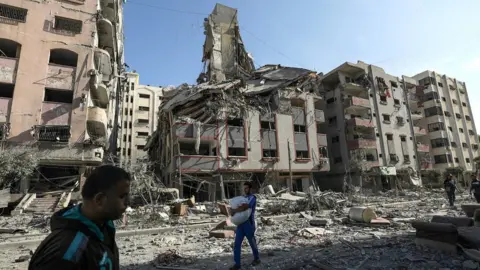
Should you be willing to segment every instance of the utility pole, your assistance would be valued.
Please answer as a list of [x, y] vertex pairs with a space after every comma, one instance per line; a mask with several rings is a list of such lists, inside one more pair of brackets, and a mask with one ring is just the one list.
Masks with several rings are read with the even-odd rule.
[[293, 183], [292, 166], [292, 158], [290, 145], [290, 141], [287, 139], [288, 150], [289, 172], [289, 181], [288, 186], [291, 192], [292, 190], [293, 192]]

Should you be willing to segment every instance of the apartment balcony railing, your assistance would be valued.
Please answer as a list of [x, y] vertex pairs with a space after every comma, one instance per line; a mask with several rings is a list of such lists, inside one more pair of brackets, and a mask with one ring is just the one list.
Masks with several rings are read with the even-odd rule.
[[424, 118], [424, 114], [423, 111], [412, 111], [411, 113], [411, 117], [413, 121], [422, 119]]
[[[175, 133], [177, 137], [186, 138], [195, 138], [197, 133], [197, 128], [195, 125], [191, 124], [180, 124], [180, 123], [175, 125]], [[217, 137], [216, 135], [217, 127], [216, 125], [206, 124], [200, 126], [200, 137], [206, 139], [213, 139]]]
[[360, 148], [371, 149], [376, 149], [377, 147], [376, 140], [374, 139], [353, 139], [355, 140], [351, 140], [347, 141], [347, 146], [349, 150], [362, 149]]
[[315, 116], [315, 121], [319, 123], [323, 123], [325, 122], [325, 118], [324, 113], [322, 110], [318, 110], [316, 109], [314, 110]]
[[99, 107], [88, 107], [87, 126], [87, 131], [89, 135], [93, 140], [104, 139], [108, 138], [108, 129], [107, 125], [108, 121], [107, 117], [106, 110]]
[[364, 97], [368, 96], [368, 92], [367, 88], [359, 84], [351, 82], [347, 83], [345, 83], [341, 85], [346, 95], [347, 94], [353, 96], [360, 97]]
[[415, 136], [423, 136], [427, 135], [427, 131], [426, 129], [415, 126], [414, 127], [414, 132]]
[[357, 132], [370, 133], [374, 131], [374, 121], [373, 123], [372, 119], [356, 118], [351, 118], [353, 119], [348, 119], [346, 122], [347, 127], [351, 127], [352, 128]]
[[45, 142], [64, 143], [68, 143], [71, 136], [70, 129], [71, 129], [69, 125], [35, 125], [34, 128], [34, 138], [40, 142]]
[[16, 75], [18, 62], [18, 59], [16, 58], [0, 57], [0, 83], [3, 83], [14, 84], [16, 79]]
[[361, 98], [352, 96], [352, 97], [345, 99], [343, 105], [344, 103], [344, 109], [350, 109], [359, 110], [370, 109], [370, 103], [368, 99]]
[[321, 134], [317, 133], [317, 142], [318, 146], [326, 146], [328, 145], [328, 141], [327, 136], [326, 134]]
[[46, 87], [49, 88], [59, 89], [66, 90], [73, 90], [74, 86], [76, 71], [75, 67], [57, 65], [55, 64], [48, 64], [48, 70], [46, 82]]
[[206, 172], [210, 172], [218, 170], [219, 165], [219, 161], [217, 156], [196, 156], [185, 155], [181, 156], [177, 156], [178, 161], [177, 166], [177, 170], [181, 170], [183, 172], [200, 172], [204, 171]]
[[430, 151], [430, 147], [429, 145], [421, 144], [417, 144], [417, 150], [420, 152], [428, 152]]

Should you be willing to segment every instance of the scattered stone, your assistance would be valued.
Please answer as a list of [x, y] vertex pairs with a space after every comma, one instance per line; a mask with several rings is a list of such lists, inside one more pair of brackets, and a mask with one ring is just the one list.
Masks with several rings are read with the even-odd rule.
[[462, 265], [464, 269], [477, 269], [479, 265], [478, 264], [478, 263], [471, 260], [467, 260], [465, 261], [464, 261]]
[[210, 231], [209, 235], [210, 237], [219, 238], [233, 238], [235, 236], [235, 232], [231, 230], [216, 230], [214, 231]]
[[309, 221], [309, 224], [312, 226], [326, 226], [330, 224], [331, 224], [332, 221], [329, 219], [313, 219]]

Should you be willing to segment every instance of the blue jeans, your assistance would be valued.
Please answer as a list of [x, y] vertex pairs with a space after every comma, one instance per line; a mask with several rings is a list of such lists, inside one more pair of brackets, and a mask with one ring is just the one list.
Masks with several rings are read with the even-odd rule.
[[249, 221], [237, 226], [235, 237], [234, 248], [234, 260], [236, 266], [241, 266], [241, 250], [243, 241], [245, 237], [246, 237], [252, 250], [253, 255], [255, 260], [259, 260], [259, 254], [257, 245], [254, 233], [255, 233], [255, 228], [253, 224]]

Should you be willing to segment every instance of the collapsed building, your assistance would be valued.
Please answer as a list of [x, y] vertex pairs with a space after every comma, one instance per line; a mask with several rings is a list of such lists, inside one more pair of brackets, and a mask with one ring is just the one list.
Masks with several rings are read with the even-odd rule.
[[168, 187], [177, 187], [183, 197], [195, 195], [198, 200], [209, 200], [222, 199], [239, 195], [244, 181], [251, 180], [258, 186], [271, 185], [275, 188], [289, 187], [294, 190], [304, 191], [315, 185], [313, 178], [313, 172], [329, 171], [326, 135], [320, 133], [318, 126], [324, 122], [324, 113], [319, 109], [323, 99], [318, 95], [321, 75], [303, 68], [284, 67], [280, 65], [268, 65], [255, 69], [252, 56], [246, 51], [240, 35], [237, 18], [237, 10], [218, 4], [204, 23], [206, 37], [203, 56], [206, 71], [201, 73], [195, 86], [184, 85], [164, 90], [164, 101], [159, 107], [158, 126], [145, 147], [160, 179]]

